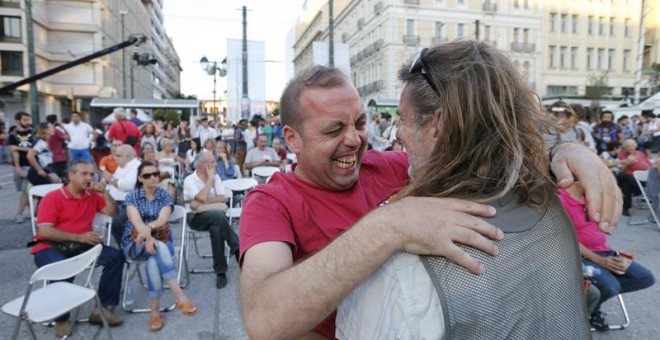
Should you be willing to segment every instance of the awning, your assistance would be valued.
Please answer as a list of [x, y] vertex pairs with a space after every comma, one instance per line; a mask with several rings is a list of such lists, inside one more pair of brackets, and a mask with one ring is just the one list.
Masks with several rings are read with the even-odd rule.
[[397, 99], [371, 99], [368, 103], [367, 107], [368, 106], [373, 107], [392, 107], [396, 108], [399, 104], [399, 100]]
[[93, 98], [90, 105], [92, 107], [108, 107], [112, 108], [116, 107], [131, 108], [180, 108], [178, 109], [187, 108], [199, 108], [199, 100], [195, 99], [165, 99], [161, 100], [157, 99], [146, 99], [142, 98], [130, 99], [100, 98]]

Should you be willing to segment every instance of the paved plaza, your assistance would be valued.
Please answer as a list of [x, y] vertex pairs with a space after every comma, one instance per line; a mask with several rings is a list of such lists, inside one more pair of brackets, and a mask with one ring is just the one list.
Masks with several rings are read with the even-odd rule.
[[[239, 313], [238, 290], [239, 269], [232, 257], [228, 271], [229, 285], [221, 290], [215, 289], [215, 277], [211, 274], [191, 274], [190, 283], [185, 289], [186, 294], [200, 306], [200, 313], [194, 317], [186, 317], [176, 310], [164, 314], [165, 326], [159, 333], [150, 333], [147, 328], [149, 313], [126, 314], [119, 306], [114, 312], [124, 320], [124, 324], [111, 330], [115, 339], [247, 339]], [[0, 168], [0, 271], [0, 305], [24, 293], [28, 279], [35, 269], [32, 257], [25, 245], [31, 238], [29, 218], [22, 224], [14, 224], [14, 215], [19, 196], [12, 181], [12, 168], [3, 164]], [[657, 339], [660, 332], [660, 288], [657, 284], [646, 290], [624, 296], [632, 322], [626, 330], [594, 334], [594, 339], [625, 339], [646, 340]], [[652, 270], [656, 277], [660, 276], [660, 229], [652, 223], [628, 227], [626, 218], [609, 242], [618, 250], [634, 250], [637, 261]], [[16, 322], [13, 317], [0, 313], [0, 339], [8, 339]], [[146, 292], [134, 278], [131, 297], [134, 306], [146, 306]], [[78, 324], [70, 339], [90, 339], [98, 328], [87, 324]], [[619, 322], [621, 315], [614, 301], [609, 301], [603, 309], [607, 312], [607, 320], [612, 324]], [[36, 324], [37, 335], [43, 339], [54, 339], [54, 329]], [[210, 266], [212, 260], [198, 258], [191, 253], [190, 260], [192, 266], [199, 267]], [[167, 290], [162, 300], [165, 305], [172, 303], [171, 294]], [[638, 211], [633, 214], [634, 219], [644, 218], [649, 211]], [[23, 325], [19, 339], [29, 339], [29, 333]], [[86, 305], [80, 315], [86, 317], [91, 309], [91, 305]], [[202, 251], [209, 250], [210, 244], [206, 239], [201, 245]]]

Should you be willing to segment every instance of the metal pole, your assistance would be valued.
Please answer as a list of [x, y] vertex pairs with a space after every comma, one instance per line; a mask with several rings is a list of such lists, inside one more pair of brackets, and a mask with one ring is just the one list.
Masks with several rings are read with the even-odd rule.
[[[134, 60], [132, 60], [130, 66], [130, 81], [131, 95], [131, 99], [135, 98], [134, 95]], [[136, 51], [135, 53], [137, 53]], [[135, 57], [135, 54], [134, 55]]]
[[[122, 80], [123, 94], [123, 98], [126, 98], [127, 96], [126, 76], [125, 72], [126, 68], [126, 61], [125, 50], [122, 50]], [[125, 23], [124, 19], [127, 12], [125, 11], [120, 11], [121, 21], [121, 40], [125, 42]]]
[[333, 12], [334, 2], [333, 0], [329, 0], [329, 44], [328, 48], [329, 54], [329, 67], [334, 67], [334, 21]]
[[242, 6], [243, 22], [243, 30], [242, 53], [242, 69], [243, 73], [242, 92], [243, 98], [248, 98], [248, 63], [247, 40], [247, 22], [246, 15], [247, 17], [246, 11], [247, 12], [246, 6]]
[[[25, 0], [26, 31], [27, 35], [28, 63], [28, 73], [29, 77], [33, 77], [36, 73], [36, 59], [34, 42], [33, 29], [32, 6], [32, 0]], [[31, 109], [31, 113], [33, 125], [36, 125], [39, 121], [40, 114], [39, 113], [39, 102], [37, 84], [36, 79], [30, 83], [29, 94]]]
[[479, 40], [480, 32], [480, 20], [476, 20], [475, 23], [475, 39], [478, 40]]
[[646, 17], [648, 13], [646, 10], [647, 4], [647, 0], [642, 0], [641, 15], [639, 30], [638, 50], [637, 61], [636, 75], [634, 95], [634, 100], [633, 104], [635, 105], [639, 104], [640, 96], [641, 79], [642, 75], [645, 34]]
[[217, 66], [215, 62], [214, 61], [213, 68], [213, 106], [212, 111], [214, 115], [214, 122], [217, 123], [217, 119], [218, 119], [216, 111], [216, 82]]

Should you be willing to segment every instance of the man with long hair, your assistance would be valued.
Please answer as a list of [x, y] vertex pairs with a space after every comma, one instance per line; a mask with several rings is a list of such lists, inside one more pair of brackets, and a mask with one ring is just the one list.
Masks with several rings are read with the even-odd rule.
[[[242, 272], [241, 279], [241, 300], [243, 316], [248, 334], [254, 338], [297, 338], [305, 335], [330, 338], [335, 337], [334, 310], [347, 294], [398, 251], [445, 256], [473, 273], [483, 273], [482, 259], [458, 247], [456, 243], [467, 244], [489, 255], [496, 255], [496, 246], [489, 240], [503, 237], [496, 227], [480, 218], [493, 216], [496, 210], [486, 205], [459, 199], [420, 197], [408, 197], [376, 210], [379, 203], [388, 201], [388, 196], [404, 187], [408, 180], [408, 163], [417, 161], [401, 152], [367, 151], [367, 119], [358, 93], [348, 77], [336, 68], [316, 66], [302, 73], [289, 83], [281, 98], [281, 116], [287, 147], [298, 157], [292, 172], [274, 175], [268, 183], [257, 187], [248, 194], [244, 202], [240, 230]], [[621, 204], [614, 179], [602, 163], [588, 149], [574, 143], [566, 143], [554, 148], [552, 169], [562, 187], [573, 183], [572, 172], [588, 181], [591, 217], [600, 222], [602, 228], [610, 232], [618, 221], [617, 207]], [[440, 149], [452, 154], [458, 150]]]

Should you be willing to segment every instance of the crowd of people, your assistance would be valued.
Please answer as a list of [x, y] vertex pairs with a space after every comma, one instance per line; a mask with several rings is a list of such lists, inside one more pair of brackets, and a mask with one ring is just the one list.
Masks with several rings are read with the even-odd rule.
[[[59, 123], [57, 115], [50, 115], [33, 130], [31, 116], [22, 111], [15, 115], [16, 127], [10, 134], [2, 130], [2, 141], [6, 139], [15, 173], [16, 188], [22, 193], [15, 219], [15, 223], [23, 223], [29, 189], [33, 186], [63, 182], [62, 187], [49, 193], [39, 201], [36, 212], [37, 228], [32, 251], [37, 267], [77, 255], [102, 242], [102, 236], [92, 229], [92, 221], [97, 211], [112, 216], [112, 236], [118, 248], [104, 246], [98, 264], [104, 267], [99, 287], [100, 305], [89, 316], [92, 323], [101, 323], [100, 313], [104, 312], [111, 327], [123, 323], [111, 310], [119, 301], [124, 259], [144, 262], [151, 310], [148, 330], [158, 331], [165, 325], [159, 304], [164, 284], [170, 286], [178, 308], [185, 315], [196, 315], [198, 308], [177, 285], [172, 236], [167, 222], [176, 202], [185, 204], [187, 209], [186, 219], [190, 229], [209, 232], [213, 256], [213, 270], [216, 275], [216, 288], [223, 288], [227, 283], [227, 262], [224, 249], [226, 243], [229, 247], [229, 254], [238, 258], [238, 236], [226, 219], [227, 206], [223, 181], [241, 176], [250, 169], [236, 159], [242, 158], [263, 165], [263, 155], [270, 155], [269, 163], [284, 172], [287, 155], [277, 118], [266, 128], [265, 119], [257, 115], [251, 121], [250, 128], [242, 121], [219, 132], [204, 117], [199, 121], [198, 128], [191, 127], [184, 120], [175, 126], [172, 122], [146, 121], [138, 119], [136, 110], [117, 108], [113, 111], [114, 123], [95, 129], [85, 122], [81, 113], [73, 112], [68, 123]], [[58, 337], [66, 336], [72, 327], [66, 314], [56, 320], [55, 332]], [[241, 157], [238, 148], [245, 151]]]
[[[603, 331], [609, 329], [599, 306], [614, 295], [646, 288], [655, 283], [652, 272], [609, 247], [606, 236], [615, 231], [621, 214], [629, 214], [631, 198], [638, 189], [630, 179], [633, 171], [654, 169], [648, 157], [660, 144], [660, 127], [647, 112], [639, 119], [620, 119], [615, 125], [611, 112], [601, 112], [599, 123], [587, 124], [584, 109], [559, 103], [543, 111], [507, 56], [484, 42], [462, 40], [423, 49], [398, 71], [404, 85], [396, 118], [379, 111], [367, 116], [356, 88], [342, 70], [317, 65], [299, 74], [286, 86], [281, 99], [281, 116], [268, 119], [260, 115], [217, 130], [206, 117], [195, 124], [139, 120], [135, 110], [114, 109], [115, 122], [104, 130], [91, 128], [77, 112], [63, 125], [52, 115], [33, 132], [29, 113], [16, 113], [16, 130], [7, 136], [18, 191], [23, 192], [15, 220], [22, 223], [29, 186], [63, 181], [65, 185], [42, 198], [37, 209], [38, 232], [32, 252], [37, 267], [79, 254], [103, 240], [90, 226], [97, 211], [113, 216], [112, 235], [118, 247], [104, 246], [98, 263], [104, 267], [99, 288], [101, 305], [94, 309], [89, 321], [98, 323], [103, 312], [112, 327], [123, 323], [111, 310], [118, 304], [124, 258], [144, 261], [151, 309], [148, 329], [156, 332], [165, 326], [159, 302], [167, 283], [182, 314], [192, 316], [200, 310], [177, 285], [171, 230], [167, 224], [175, 201], [187, 204], [186, 221], [192, 230], [209, 231], [217, 289], [227, 285], [225, 247], [241, 266], [241, 305], [246, 331], [253, 338], [485, 338], [589, 338], [590, 326]], [[245, 195], [238, 236], [227, 221], [224, 181], [241, 176], [262, 165], [281, 170]], [[602, 269], [602, 275], [589, 277], [593, 302], [587, 305], [582, 264]], [[71, 325], [66, 314], [56, 320], [56, 336], [68, 335]]]

